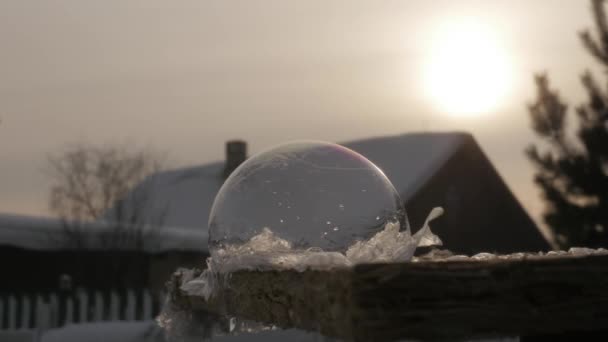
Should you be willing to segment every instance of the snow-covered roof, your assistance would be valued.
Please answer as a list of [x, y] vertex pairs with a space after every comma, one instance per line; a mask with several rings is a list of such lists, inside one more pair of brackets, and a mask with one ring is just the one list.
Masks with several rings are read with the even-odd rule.
[[[147, 205], [146, 209], [155, 212], [164, 212], [162, 224], [168, 226], [200, 229], [206, 231], [209, 212], [216, 195], [224, 181], [222, 175], [225, 162], [215, 162], [209, 164], [161, 172], [147, 180], [140, 186], [152, 186], [156, 189], [150, 193], [156, 198]], [[155, 224], [153, 219], [151, 224]]]
[[378, 166], [385, 174], [393, 184], [400, 194], [404, 202], [408, 201], [429, 179], [458, 149], [468, 139], [472, 139], [472, 136], [466, 133], [411, 133], [401, 135], [373, 138], [345, 143], [344, 145], [361, 154]]
[[[5, 214], [0, 214], [0, 245], [7, 245], [21, 248], [39, 250], [57, 250], [75, 247], [69, 244], [66, 239], [66, 229], [78, 229], [83, 232], [84, 243], [87, 249], [98, 250], [108, 248], [100, 238], [103, 234], [112, 231], [117, 226], [104, 222], [84, 223], [67, 227], [62, 220], [52, 218]], [[159, 228], [150, 226], [133, 228], [142, 230], [144, 238], [144, 250], [151, 253], [156, 253], [179, 250], [188, 251], [203, 251], [207, 241], [207, 231], [164, 226]]]

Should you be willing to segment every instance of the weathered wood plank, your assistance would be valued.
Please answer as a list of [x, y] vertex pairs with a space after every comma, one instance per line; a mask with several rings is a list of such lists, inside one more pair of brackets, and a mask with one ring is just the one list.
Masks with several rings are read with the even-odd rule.
[[360, 265], [354, 268], [329, 271], [269, 271], [265, 272], [245, 271], [234, 273], [224, 281], [217, 295], [207, 302], [199, 296], [187, 294], [179, 289], [181, 283], [178, 274], [174, 279], [171, 294], [176, 308], [193, 312], [213, 312], [284, 327], [318, 331], [324, 335], [363, 341], [388, 341], [406, 338], [421, 338], [428, 339], [555, 334], [601, 330], [608, 328], [608, 256], [603, 256], [534, 258], [518, 260], [455, 261]]
[[462, 262], [454, 263], [427, 263], [400, 265], [364, 265], [355, 269], [352, 298], [359, 335], [390, 340], [404, 336], [415, 337], [494, 336], [523, 335], [604, 329], [608, 326], [608, 267], [608, 258], [591, 256], [583, 258], [562, 258], [507, 261]]

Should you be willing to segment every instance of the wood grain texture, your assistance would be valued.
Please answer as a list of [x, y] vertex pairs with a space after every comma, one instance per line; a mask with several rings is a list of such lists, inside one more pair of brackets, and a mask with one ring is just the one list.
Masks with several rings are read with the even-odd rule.
[[248, 271], [236, 272], [226, 278], [216, 295], [207, 302], [199, 296], [186, 294], [180, 288], [179, 272], [174, 277], [170, 293], [177, 308], [193, 312], [202, 311], [229, 315], [282, 327], [318, 331], [327, 336], [360, 341], [390, 341], [407, 338], [431, 339], [520, 336], [602, 331], [608, 328], [608, 256], [534, 258], [515, 260], [453, 261], [360, 265], [354, 268], [329, 271]]

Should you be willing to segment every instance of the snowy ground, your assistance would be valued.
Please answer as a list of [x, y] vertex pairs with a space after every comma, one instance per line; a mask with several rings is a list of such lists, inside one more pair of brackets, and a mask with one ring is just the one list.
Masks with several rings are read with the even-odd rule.
[[[57, 329], [53, 329], [41, 334], [34, 331], [0, 331], [0, 341], [5, 342], [110, 342], [157, 342], [166, 341], [164, 334], [151, 320], [142, 322], [112, 322], [98, 323], [76, 324]], [[335, 341], [314, 333], [301, 331], [293, 330], [277, 330], [254, 333], [242, 333], [238, 335], [213, 337], [210, 341], [227, 342], [316, 342]], [[477, 341], [508, 342], [518, 342], [519, 338], [509, 338], [505, 339], [479, 340]], [[200, 337], [192, 339], [185, 339], [181, 342], [201, 341]]]

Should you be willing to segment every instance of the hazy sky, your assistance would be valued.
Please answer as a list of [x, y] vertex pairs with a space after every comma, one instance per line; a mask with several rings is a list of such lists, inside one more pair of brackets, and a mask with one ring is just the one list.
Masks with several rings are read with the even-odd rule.
[[[150, 146], [167, 152], [172, 166], [206, 163], [223, 157], [223, 142], [231, 137], [249, 140], [252, 152], [292, 139], [317, 139], [337, 141], [423, 130], [463, 130], [472, 132], [525, 207], [536, 217], [542, 205], [532, 182], [531, 167], [521, 151], [533, 139], [525, 106], [534, 96], [532, 73], [548, 70], [554, 84], [572, 104], [584, 98], [578, 81], [580, 72], [594, 65], [582, 49], [576, 32], [591, 25], [589, 2], [576, 0], [382, 1], [286, 1], [166, 1], [0, 0], [0, 212], [47, 215], [48, 180], [42, 171], [46, 155], [73, 141], [100, 143], [123, 141]], [[494, 112], [479, 117], [457, 118], [439, 112], [423, 93], [421, 74], [428, 56], [429, 41], [438, 24], [456, 18], [490, 23], [512, 64], [512, 92]]]

